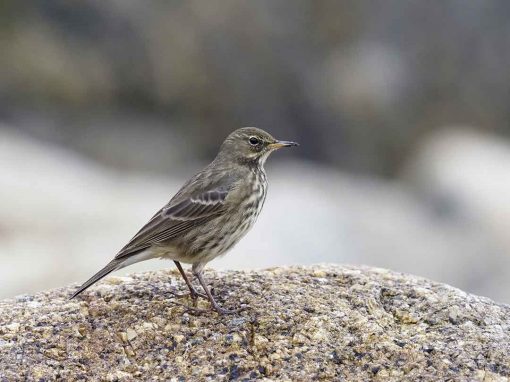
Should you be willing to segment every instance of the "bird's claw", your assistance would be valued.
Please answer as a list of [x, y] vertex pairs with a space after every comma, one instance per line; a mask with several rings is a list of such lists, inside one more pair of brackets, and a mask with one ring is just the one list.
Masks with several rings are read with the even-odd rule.
[[199, 297], [203, 298], [207, 300], [208, 298], [208, 296], [206, 294], [195, 291], [194, 293], [189, 293], [190, 297], [194, 300], [195, 300]]
[[236, 314], [246, 310], [250, 308], [246, 306], [234, 309], [229, 309], [223, 308], [216, 304], [211, 307], [219, 314], [223, 315], [232, 314]]
[[189, 306], [189, 305], [177, 302], [174, 301], [173, 304], [180, 306], [184, 308], [184, 312], [188, 312], [196, 314], [206, 313], [210, 311], [206, 309], [197, 308], [196, 306]]
[[168, 292], [173, 295], [175, 297], [181, 299], [179, 298], [184, 298], [190, 295], [190, 293], [180, 293], [176, 291], [172, 290]]
[[189, 297], [193, 300], [195, 300], [199, 298], [200, 297], [206, 299], [208, 299], [207, 295], [204, 294], [196, 291], [197, 290], [184, 293], [177, 292], [176, 290], [171, 290], [168, 292], [177, 298], [184, 298]]

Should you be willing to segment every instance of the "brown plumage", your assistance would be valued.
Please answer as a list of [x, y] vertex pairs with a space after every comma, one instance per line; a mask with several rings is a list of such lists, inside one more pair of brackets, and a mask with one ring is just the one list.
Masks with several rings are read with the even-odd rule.
[[297, 146], [295, 142], [278, 141], [265, 131], [255, 128], [241, 128], [230, 134], [223, 143], [217, 156], [211, 163], [189, 180], [169, 202], [151, 218], [129, 242], [120, 250], [112, 261], [86, 282], [72, 295], [71, 299], [111, 272], [137, 262], [153, 258], [166, 258], [174, 261], [189, 288], [193, 299], [200, 295], [192, 285], [179, 262], [192, 264], [193, 274], [197, 277], [214, 309], [220, 313], [232, 312], [218, 306], [206, 285], [202, 275], [203, 268], [211, 260], [224, 254], [237, 243], [254, 224], [263, 206], [267, 190], [267, 183], [264, 164], [269, 154], [280, 147]]

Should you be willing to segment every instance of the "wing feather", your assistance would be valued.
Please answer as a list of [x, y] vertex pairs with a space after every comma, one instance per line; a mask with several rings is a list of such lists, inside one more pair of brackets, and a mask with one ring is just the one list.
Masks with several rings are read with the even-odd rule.
[[224, 212], [225, 201], [229, 191], [228, 187], [223, 186], [197, 194], [174, 203], [171, 202], [157, 213], [131, 240], [116, 256], [115, 259], [120, 259], [128, 256], [133, 253], [147, 248], [155, 244], [169, 240], [185, 233], [196, 225], [199, 225], [220, 215]]

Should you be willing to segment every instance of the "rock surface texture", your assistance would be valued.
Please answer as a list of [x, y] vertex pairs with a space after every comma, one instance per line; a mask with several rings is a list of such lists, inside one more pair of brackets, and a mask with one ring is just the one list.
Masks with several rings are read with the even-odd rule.
[[[106, 381], [157, 380], [171, 381], [206, 380], [270, 380], [429, 381], [447, 380], [460, 381], [507, 381], [510, 374], [510, 306], [497, 304], [488, 299], [467, 294], [455, 288], [416, 277], [373, 268], [326, 265], [322, 266], [282, 268], [245, 272], [210, 272], [206, 274], [220, 303], [228, 309], [247, 304], [251, 308], [233, 316], [220, 316], [214, 312], [200, 313], [187, 311], [190, 298], [177, 298], [170, 292], [176, 287], [184, 292], [184, 286], [176, 273], [167, 271], [138, 274], [124, 278], [113, 277], [86, 292], [76, 300], [67, 300], [74, 287], [59, 289], [0, 302], [0, 381], [102, 380]], [[199, 299], [198, 307], [206, 308], [208, 303]]]

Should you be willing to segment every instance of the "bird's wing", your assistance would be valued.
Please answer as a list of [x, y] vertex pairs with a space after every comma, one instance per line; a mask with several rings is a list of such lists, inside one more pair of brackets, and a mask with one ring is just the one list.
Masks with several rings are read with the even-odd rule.
[[162, 214], [172, 220], [183, 221], [195, 220], [212, 214], [218, 211], [223, 206], [229, 191], [223, 187], [224, 188], [218, 188], [204, 192], [196, 196], [190, 197], [179, 202], [162, 209]]
[[231, 187], [223, 185], [221, 187], [217, 187], [174, 202], [172, 201], [158, 212], [131, 240], [116, 256], [115, 259], [121, 259], [145, 249], [153, 245], [169, 240], [185, 233], [192, 228], [216, 217], [222, 214], [225, 209], [225, 201]]

